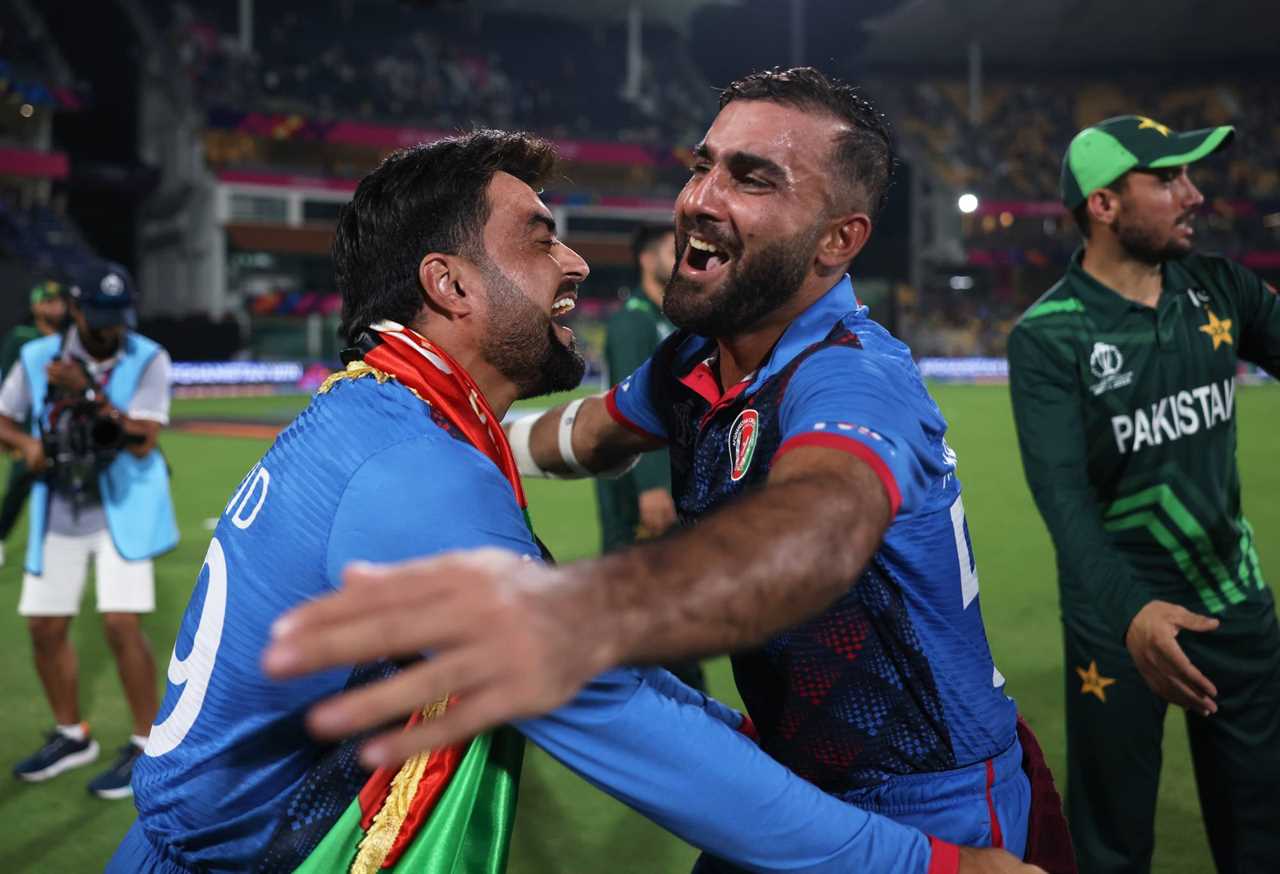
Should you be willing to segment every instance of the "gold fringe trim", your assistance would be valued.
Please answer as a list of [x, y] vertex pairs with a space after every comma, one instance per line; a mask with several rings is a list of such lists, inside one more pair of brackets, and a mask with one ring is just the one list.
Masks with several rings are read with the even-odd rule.
[[[377, 874], [399, 834], [418, 789], [429, 759], [430, 750], [416, 755], [405, 762], [391, 783], [387, 798], [358, 847], [358, 853], [350, 869], [351, 874]], [[447, 709], [447, 696], [423, 709], [424, 720], [436, 719]], [[375, 370], [359, 361], [348, 365], [348, 371], [357, 363], [377, 374]], [[339, 372], [326, 380], [326, 386], [332, 379], [343, 375]]]
[[356, 379], [367, 376], [373, 376], [380, 385], [390, 380], [395, 380], [423, 403], [430, 403], [419, 394], [417, 390], [396, 379], [394, 375], [380, 370], [369, 365], [360, 359], [347, 364], [344, 370], [335, 372], [329, 375], [317, 390], [317, 394], [324, 394], [328, 392], [336, 385], [343, 381]]

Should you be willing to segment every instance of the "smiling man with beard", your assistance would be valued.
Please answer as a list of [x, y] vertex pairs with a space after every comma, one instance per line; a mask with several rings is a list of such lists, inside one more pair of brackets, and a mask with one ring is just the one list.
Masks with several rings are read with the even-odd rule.
[[[589, 561], [545, 569], [495, 551], [351, 572], [349, 589], [293, 612], [279, 624], [265, 667], [283, 677], [329, 665], [431, 649], [441, 657], [405, 673], [417, 697], [459, 690], [459, 706], [440, 720], [371, 742], [364, 755], [384, 763], [499, 721], [556, 706], [594, 673], [610, 666], [732, 651], [736, 679], [765, 751], [831, 795], [933, 835], [930, 871], [1030, 871], [1018, 859], [1047, 859], [1056, 871], [1073, 870], [1068, 846], [1046, 851], [1050, 831], [1063, 838], [1065, 827], [1029, 734], [1020, 742], [1016, 708], [989, 651], [980, 613], [977, 570], [945, 424], [906, 348], [870, 319], [845, 271], [867, 241], [889, 185], [893, 161], [886, 122], [860, 93], [808, 67], [750, 75], [727, 88], [675, 206], [677, 261], [663, 308], [680, 330], [606, 396], [574, 402], [512, 429], [512, 447], [526, 473], [580, 474], [608, 470], [636, 451], [669, 446], [674, 496], [685, 531]], [[310, 727], [324, 736], [341, 736], [405, 711], [388, 684], [375, 684], [315, 708]], [[484, 612], [487, 622], [458, 635], [430, 619], [387, 624], [418, 598], [446, 597]], [[734, 869], [709, 855], [700, 864], [706, 872]], [[904, 862], [864, 870], [914, 870]], [[382, 595], [374, 603], [363, 594], [375, 584]], [[1033, 790], [1023, 761], [1037, 774]]]
[[[546, 556], [528, 524], [520, 478], [500, 422], [513, 400], [575, 386], [584, 370], [570, 331], [553, 320], [570, 311], [588, 265], [557, 238], [553, 217], [534, 190], [554, 171], [550, 144], [523, 134], [484, 131], [393, 154], [361, 183], [339, 221], [334, 246], [337, 285], [342, 293], [346, 368], [332, 377], [236, 488], [219, 521], [175, 644], [165, 698], [134, 780], [139, 818], [107, 868], [112, 872], [258, 871], [271, 872], [405, 871], [414, 874], [501, 874], [508, 854], [524, 734], [587, 779], [689, 841], [757, 871], [829, 872], [900, 869], [925, 872], [932, 852], [925, 834], [828, 797], [768, 757], [748, 737], [750, 722], [657, 669], [619, 668], [598, 673], [572, 701], [546, 716], [432, 749], [400, 766], [366, 771], [357, 760], [358, 743], [314, 743], [302, 728], [306, 709], [323, 697], [385, 677], [392, 696], [404, 694], [411, 725], [435, 720], [466, 701], [466, 683], [426, 700], [413, 697], [411, 662], [376, 661], [283, 684], [264, 677], [258, 663], [274, 621], [291, 608], [334, 591], [351, 561], [388, 561], [474, 547], [500, 547], [531, 568]], [[404, 606], [396, 622], [441, 621], [457, 633], [492, 618], [445, 596]], [[374, 602], [393, 592], [375, 583], [363, 595]], [[331, 627], [335, 647], [358, 627]]]
[[1062, 197], [1086, 239], [1061, 280], [1025, 313], [1009, 339], [1011, 393], [1026, 476], [1055, 544], [1064, 627], [1069, 819], [1083, 870], [1105, 874], [1150, 872], [1166, 704], [1184, 707], [1203, 815], [1219, 872], [1274, 871], [1280, 850], [1280, 800], [1280, 636], [1272, 592], [1262, 577], [1252, 529], [1242, 514], [1233, 399], [1238, 364], [1248, 360], [1280, 376], [1280, 299], [1256, 274], [1223, 258], [1193, 254], [1194, 216], [1205, 200], [1188, 175], [1188, 166], [1228, 146], [1235, 132], [1227, 126], [1179, 133], [1148, 117], [1130, 115], [1108, 119], [1076, 135], [1062, 165]]

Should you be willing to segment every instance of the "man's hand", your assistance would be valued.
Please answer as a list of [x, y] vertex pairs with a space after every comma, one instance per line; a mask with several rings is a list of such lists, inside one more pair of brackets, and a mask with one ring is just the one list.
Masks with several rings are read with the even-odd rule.
[[676, 524], [677, 516], [673, 498], [665, 488], [657, 487], [640, 492], [638, 497], [639, 519], [644, 536], [651, 537], [660, 536]]
[[960, 847], [960, 862], [956, 874], [1046, 874], [1042, 868], [1022, 862], [1004, 849]]
[[1125, 635], [1125, 643], [1140, 674], [1151, 689], [1162, 698], [1189, 711], [1207, 716], [1217, 711], [1215, 686], [1193, 665], [1177, 642], [1176, 636], [1183, 629], [1198, 632], [1207, 632], [1218, 628], [1219, 620], [1199, 615], [1169, 602], [1155, 600], [1148, 603], [1136, 614]]
[[49, 463], [40, 440], [30, 435], [26, 435], [24, 439], [16, 447], [21, 455], [23, 461], [29, 471], [34, 474], [42, 473]]
[[83, 394], [90, 386], [89, 379], [80, 365], [74, 362], [59, 360], [55, 360], [46, 367], [47, 380], [53, 385], [67, 392], [74, 394]]
[[502, 721], [545, 713], [565, 703], [591, 678], [613, 664], [606, 633], [591, 635], [597, 623], [580, 621], [563, 593], [576, 591], [570, 586], [552, 583], [556, 570], [494, 548], [390, 565], [351, 565], [344, 574], [344, 589], [286, 613], [273, 628], [274, 639], [262, 658], [265, 673], [278, 678], [292, 677], [325, 668], [414, 655], [429, 649], [438, 655], [409, 666], [390, 679], [342, 694], [313, 707], [308, 718], [309, 729], [320, 738], [337, 738], [384, 724], [447, 695], [457, 696], [444, 715], [407, 731], [393, 730], [374, 738], [363, 750], [364, 761], [372, 767], [400, 761], [417, 752], [464, 740]]

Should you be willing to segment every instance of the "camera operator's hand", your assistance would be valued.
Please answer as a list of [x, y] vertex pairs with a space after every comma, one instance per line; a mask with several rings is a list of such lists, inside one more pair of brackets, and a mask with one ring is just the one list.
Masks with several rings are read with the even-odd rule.
[[47, 378], [50, 383], [60, 389], [72, 394], [83, 394], [90, 386], [90, 381], [82, 366], [74, 362], [55, 360], [48, 365], [46, 369]]
[[48, 460], [45, 454], [41, 441], [34, 437], [26, 435], [24, 440], [16, 447], [21, 454], [22, 460], [30, 472], [35, 473], [43, 472], [48, 465]]

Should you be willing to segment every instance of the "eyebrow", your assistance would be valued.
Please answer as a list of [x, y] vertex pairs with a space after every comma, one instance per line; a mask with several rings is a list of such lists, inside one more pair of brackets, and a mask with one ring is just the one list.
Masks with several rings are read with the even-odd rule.
[[540, 225], [544, 227], [554, 236], [557, 232], [557, 226], [553, 217], [540, 213], [533, 213], [529, 218], [526, 224], [526, 231], [533, 231]]
[[[766, 157], [753, 153], [741, 151], [731, 151], [724, 154], [724, 162], [730, 171], [736, 176], [742, 176], [754, 172], [761, 171], [780, 180], [786, 180], [788, 175], [785, 169], [776, 162]], [[707, 160], [713, 160], [712, 153], [704, 141], [694, 148], [693, 153], [696, 158]]]

